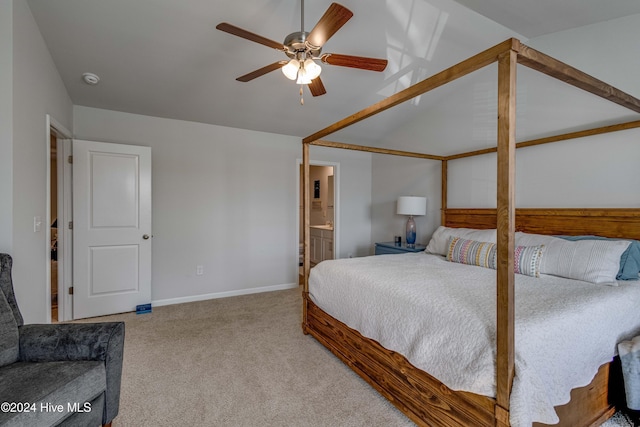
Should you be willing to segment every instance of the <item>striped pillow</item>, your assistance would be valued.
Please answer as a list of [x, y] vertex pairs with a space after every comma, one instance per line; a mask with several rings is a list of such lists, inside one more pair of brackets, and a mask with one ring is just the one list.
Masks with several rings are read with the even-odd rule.
[[458, 237], [450, 237], [446, 260], [458, 263], [473, 265], [489, 268], [496, 269], [497, 255], [495, 243], [474, 241], [465, 239]]
[[[448, 249], [446, 257], [448, 261], [484, 267], [493, 269], [497, 269], [497, 245], [494, 243], [469, 240], [458, 237], [451, 237], [449, 241]], [[540, 264], [542, 257], [544, 245], [536, 246], [516, 246], [514, 253], [514, 273], [521, 274], [539, 278], [540, 270]]]

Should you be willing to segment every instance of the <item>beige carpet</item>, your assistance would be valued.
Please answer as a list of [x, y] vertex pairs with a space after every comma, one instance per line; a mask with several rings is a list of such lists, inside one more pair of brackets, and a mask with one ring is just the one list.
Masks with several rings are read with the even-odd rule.
[[301, 332], [301, 298], [298, 289], [288, 290], [154, 308], [152, 313], [139, 315], [132, 313], [92, 319], [102, 321], [124, 320], [126, 324], [126, 336], [120, 412], [113, 426], [403, 426], [413, 425], [409, 420], [314, 339]]
[[[301, 333], [301, 301], [299, 289], [281, 291], [153, 308], [153, 313], [140, 315], [130, 313], [93, 319], [101, 321], [123, 320], [126, 324], [126, 337], [120, 412], [113, 426], [333, 426], [411, 426], [415, 425], [314, 339]], [[606, 427], [631, 425], [611, 420]]]

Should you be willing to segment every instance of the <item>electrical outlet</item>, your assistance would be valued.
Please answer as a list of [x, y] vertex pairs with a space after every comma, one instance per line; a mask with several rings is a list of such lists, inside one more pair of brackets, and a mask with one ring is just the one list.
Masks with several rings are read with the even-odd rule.
[[197, 265], [196, 268], [196, 275], [200, 276], [204, 274], [204, 270], [203, 265]]

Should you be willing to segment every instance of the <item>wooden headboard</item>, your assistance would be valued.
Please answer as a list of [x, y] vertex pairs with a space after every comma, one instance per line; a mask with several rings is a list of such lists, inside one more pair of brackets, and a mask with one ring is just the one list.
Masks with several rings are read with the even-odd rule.
[[[595, 235], [607, 237], [635, 239], [640, 241], [640, 208], [584, 208], [570, 209], [538, 208], [516, 209], [516, 231], [540, 234], [555, 235]], [[460, 227], [481, 229], [496, 228], [496, 209], [445, 209], [443, 213], [443, 225], [450, 227]]]

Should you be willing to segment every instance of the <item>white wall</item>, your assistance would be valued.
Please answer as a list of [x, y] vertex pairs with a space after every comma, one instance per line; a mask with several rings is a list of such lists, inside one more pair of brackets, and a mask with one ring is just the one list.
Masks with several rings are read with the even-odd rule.
[[13, 1], [0, 1], [0, 94], [0, 137], [0, 248], [0, 252], [11, 253], [12, 247], [13, 197], [13, 104]]
[[440, 185], [441, 167], [441, 162], [437, 161], [395, 156], [380, 155], [376, 154], [373, 158], [372, 165], [372, 185], [374, 189], [372, 199], [372, 242], [388, 242], [393, 241], [394, 236], [401, 236], [404, 243], [407, 216], [396, 214], [397, 200], [399, 196], [420, 196], [427, 197], [427, 211], [425, 216], [414, 217], [417, 231], [416, 242], [424, 244], [428, 243], [431, 235], [440, 222], [440, 199], [441, 189]]
[[[640, 130], [636, 129], [599, 136], [522, 149], [517, 151], [516, 202], [518, 207], [640, 207], [640, 146], [637, 142]], [[451, 154], [495, 145], [497, 84], [495, 78], [487, 79], [467, 79], [460, 84], [461, 90], [444, 99], [425, 116], [404, 126], [388, 138], [384, 146], [440, 154]], [[599, 24], [591, 25], [530, 40], [526, 44], [579, 68], [635, 96], [640, 98], [640, 56], [629, 53], [637, 51], [637, 41], [640, 36], [640, 14]], [[587, 127], [637, 119], [637, 114], [520, 66], [518, 72], [518, 140], [525, 140]], [[438, 219], [440, 206], [440, 177], [428, 160], [421, 169], [418, 164], [405, 175], [389, 170], [400, 167], [397, 160], [381, 156], [373, 160], [374, 223], [372, 227], [372, 240], [387, 239], [392, 234], [384, 230], [398, 228], [399, 222], [390, 205], [404, 187], [421, 188], [429, 199], [429, 209]], [[496, 207], [496, 174], [495, 155], [486, 155], [449, 162], [448, 207]], [[488, 76], [496, 70], [490, 67], [480, 72]], [[411, 180], [422, 174], [421, 182]], [[425, 228], [433, 228], [436, 224], [428, 223]]]
[[[49, 248], [45, 233], [46, 223], [47, 166], [48, 158], [46, 115], [49, 114], [69, 130], [72, 126], [72, 104], [29, 8], [25, 0], [13, 0], [13, 158], [12, 219], [12, 244], [11, 253], [14, 259], [13, 277], [16, 296], [26, 323], [46, 321], [46, 302], [47, 288], [46, 277]], [[37, 233], [33, 231], [34, 215], [43, 219], [42, 230]]]
[[[297, 211], [296, 198], [297, 162], [302, 152], [300, 139], [295, 137], [76, 106], [74, 110], [74, 135], [80, 139], [148, 146], [152, 147], [153, 227], [152, 298], [155, 303], [167, 303], [252, 291], [258, 288], [277, 288], [295, 284], [297, 280], [297, 245], [296, 237]], [[364, 169], [363, 175], [370, 174], [370, 165], [365, 156], [334, 156], [331, 160], [340, 162], [345, 175], [359, 173], [356, 169]], [[343, 239], [349, 239], [346, 248], [369, 237], [369, 227], [342, 233]], [[346, 178], [343, 193], [349, 200], [358, 199]], [[195, 276], [196, 265], [204, 265], [204, 276]], [[344, 229], [350, 224], [346, 219]]]
[[[518, 150], [516, 162], [516, 205], [523, 208], [530, 207], [572, 208], [585, 207], [609, 207], [640, 208], [640, 148], [637, 142], [640, 135], [639, 129], [608, 134], [608, 137], [594, 137], [527, 148]], [[495, 207], [496, 181], [495, 176], [496, 158], [493, 154], [449, 162], [449, 207]]]
[[540, 50], [620, 89], [635, 96], [640, 98], [640, 81], [637, 77], [640, 69], [640, 57], [638, 47], [638, 39], [640, 31], [640, 14], [629, 16], [535, 38], [526, 43], [534, 48]]

